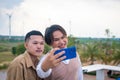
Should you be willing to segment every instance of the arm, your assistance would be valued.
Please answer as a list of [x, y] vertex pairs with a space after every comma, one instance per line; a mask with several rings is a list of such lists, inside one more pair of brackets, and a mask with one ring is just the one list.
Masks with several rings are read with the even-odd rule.
[[45, 58], [45, 56], [43, 56], [43, 57], [39, 62], [36, 68], [37, 73], [40, 78], [45, 78], [49, 76], [51, 74], [52, 70], [53, 69], [48, 69], [48, 71], [43, 71], [42, 66], [41, 66]]
[[64, 51], [61, 52], [55, 55], [54, 56], [54, 52], [58, 49], [53, 49], [43, 57], [37, 66], [37, 69], [36, 70], [39, 77], [44, 78], [48, 77], [51, 73], [52, 72], [52, 68], [58, 65], [62, 60], [66, 58], [65, 56], [64, 56], [60, 58], [59, 57], [64, 54]]
[[78, 59], [80, 63], [80, 65], [78, 73], [79, 76], [77, 77], [79, 77], [78, 80], [83, 80], [83, 74], [81, 62], [80, 58], [77, 52]]
[[7, 79], [5, 80], [24, 80], [23, 69], [22, 70], [22, 65], [18, 64], [20, 65], [12, 64], [11, 64], [8, 69], [7, 74]]

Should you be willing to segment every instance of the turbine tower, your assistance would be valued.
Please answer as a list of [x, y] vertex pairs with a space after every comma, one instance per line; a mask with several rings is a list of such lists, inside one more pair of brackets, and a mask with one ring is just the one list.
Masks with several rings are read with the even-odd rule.
[[11, 38], [11, 20], [12, 14], [7, 14], [9, 18], [9, 41]]

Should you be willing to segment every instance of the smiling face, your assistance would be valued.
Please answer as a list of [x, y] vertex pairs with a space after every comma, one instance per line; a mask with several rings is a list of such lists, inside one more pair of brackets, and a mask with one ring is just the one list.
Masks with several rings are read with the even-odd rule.
[[55, 31], [54, 31], [52, 35], [53, 35], [53, 40], [51, 46], [54, 48], [66, 48], [68, 43], [68, 39], [66, 35], [65, 35], [59, 30]]
[[31, 35], [29, 41], [28, 39], [25, 43], [25, 47], [28, 53], [29, 53], [34, 56], [38, 57], [43, 53], [44, 49], [44, 40], [42, 36], [38, 35]]

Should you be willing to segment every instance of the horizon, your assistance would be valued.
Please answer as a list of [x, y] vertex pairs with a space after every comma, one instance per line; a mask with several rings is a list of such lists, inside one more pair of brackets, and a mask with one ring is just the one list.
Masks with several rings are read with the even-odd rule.
[[[96, 38], [103, 38], [104, 39], [109, 37], [83, 37], [72, 36], [72, 37], [81, 38], [93, 38], [91, 39]], [[23, 35], [11, 35], [11, 37], [26, 37]], [[9, 35], [1, 35], [0, 33], [0, 37], [8, 37], [9, 39]], [[120, 39], [120, 37], [110, 37], [108, 38], [110, 39], [114, 38], [115, 39]], [[69, 35], [68, 34], [68, 36], [69, 36]]]

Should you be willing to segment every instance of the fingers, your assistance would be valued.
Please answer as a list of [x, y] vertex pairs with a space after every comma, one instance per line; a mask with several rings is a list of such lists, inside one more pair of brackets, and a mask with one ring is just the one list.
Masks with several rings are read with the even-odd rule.
[[66, 58], [66, 56], [65, 56], [55, 59], [54, 60], [52, 64], [54, 65], [51, 67], [54, 67], [60, 64], [60, 62]]
[[65, 56], [61, 57], [56, 59], [56, 63], [59, 63], [67, 57]]
[[65, 56], [61, 56], [66, 53], [64, 52], [66, 51], [62, 51], [54, 55], [55, 51], [59, 49], [57, 48], [55, 48], [51, 50], [47, 56], [46, 61], [46, 62], [50, 69], [51, 68], [52, 68], [58, 65], [59, 64], [61, 64], [59, 63], [67, 57]]
[[60, 52], [56, 54], [55, 55], [56, 60], [57, 59], [61, 57], [65, 52], [66, 51], [62, 51]]
[[66, 56], [62, 56], [65, 52], [66, 51], [62, 51], [58, 53], [59, 54], [54, 55], [54, 60], [55, 58], [54, 63], [56, 66], [60, 63], [60, 62], [66, 58]]
[[55, 48], [51, 50], [50, 49], [50, 54], [53, 55], [54, 55], [55, 51], [59, 49], [60, 48]]
[[[57, 59], [61, 57], [65, 52], [66, 51], [62, 51], [57, 54], [54, 55], [55, 51], [58, 50], [59, 50], [59, 48], [55, 48], [51, 50], [49, 54], [50, 56], [54, 56], [55, 59]], [[61, 58], [61, 59], [65, 59], [63, 58], [65, 57]]]

